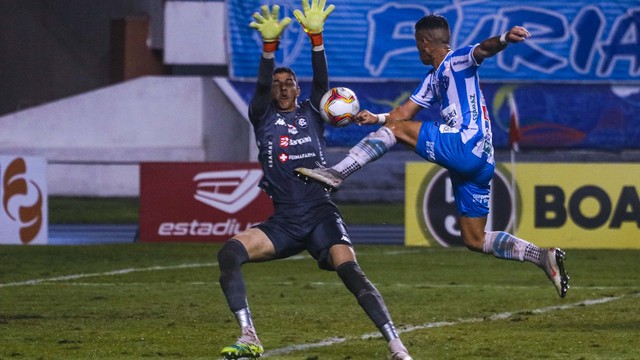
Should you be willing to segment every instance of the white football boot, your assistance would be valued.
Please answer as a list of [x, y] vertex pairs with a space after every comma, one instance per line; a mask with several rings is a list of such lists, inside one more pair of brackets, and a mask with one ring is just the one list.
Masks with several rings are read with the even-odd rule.
[[564, 267], [565, 253], [558, 248], [550, 248], [546, 250], [544, 262], [542, 267], [545, 272], [554, 285], [560, 297], [565, 298], [569, 285], [568, 283], [570, 278], [566, 272]]
[[390, 360], [413, 360], [413, 358], [407, 353], [403, 351], [398, 352], [392, 353], [390, 355]]
[[407, 350], [398, 337], [396, 339], [391, 340], [388, 346], [389, 350], [389, 360], [414, 360], [409, 354]]

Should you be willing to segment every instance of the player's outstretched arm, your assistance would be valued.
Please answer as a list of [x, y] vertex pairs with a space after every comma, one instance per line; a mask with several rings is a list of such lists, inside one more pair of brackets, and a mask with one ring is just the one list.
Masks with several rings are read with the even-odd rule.
[[383, 124], [396, 121], [405, 121], [414, 119], [417, 114], [422, 108], [417, 104], [411, 100], [407, 100], [405, 103], [393, 109], [390, 113], [382, 114], [374, 114], [367, 110], [361, 110], [356, 116], [356, 122], [361, 125]]
[[294, 15], [309, 37], [312, 45], [312, 54], [313, 80], [310, 99], [314, 107], [319, 108], [320, 101], [323, 95], [329, 88], [328, 70], [327, 65], [322, 34], [326, 18], [332, 13], [335, 8], [333, 4], [328, 5], [325, 10], [326, 0], [312, 0], [311, 7], [308, 0], [302, 0], [302, 4], [303, 12], [298, 9], [294, 10]]
[[272, 75], [275, 65], [274, 60], [280, 37], [286, 26], [290, 24], [291, 19], [286, 17], [279, 21], [279, 6], [275, 4], [270, 12], [268, 5], [261, 6], [262, 14], [257, 12], [253, 14], [254, 21], [249, 24], [250, 27], [255, 29], [260, 32], [263, 42], [263, 54], [260, 61], [256, 87], [249, 109], [250, 113], [250, 118], [260, 118], [266, 112], [271, 101], [271, 91]]
[[524, 27], [516, 26], [499, 36], [489, 38], [481, 42], [474, 50], [473, 55], [477, 62], [480, 63], [485, 59], [493, 56], [506, 48], [509, 43], [515, 43], [523, 41], [531, 35]]

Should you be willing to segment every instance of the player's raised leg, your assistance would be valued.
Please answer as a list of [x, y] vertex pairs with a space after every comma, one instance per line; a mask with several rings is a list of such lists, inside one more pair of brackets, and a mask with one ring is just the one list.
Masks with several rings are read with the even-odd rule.
[[327, 190], [334, 191], [338, 189], [346, 178], [367, 164], [378, 159], [386, 153], [392, 146], [396, 144], [396, 139], [392, 131], [386, 127], [381, 127], [380, 129], [368, 135], [352, 148], [349, 151], [348, 155], [340, 162], [330, 168], [317, 168], [313, 169], [303, 168], [296, 168], [295, 171], [300, 177], [306, 180], [313, 180], [324, 184]]
[[536, 245], [503, 231], [485, 231], [489, 212], [490, 179], [494, 176], [494, 164], [486, 163], [482, 170], [478, 171], [472, 182], [467, 180], [464, 175], [455, 170], [449, 169], [457, 211], [461, 214], [458, 218], [458, 222], [464, 244], [468, 249], [493, 255], [498, 258], [502, 259], [531, 262], [541, 268], [554, 285], [560, 297], [565, 297], [569, 287], [568, 282], [569, 278], [564, 269], [564, 253], [558, 249], [542, 249]]
[[485, 236], [485, 240], [482, 251], [485, 253], [492, 254], [498, 258], [521, 261], [526, 261], [534, 263], [544, 271], [555, 287], [560, 297], [565, 297], [569, 286], [569, 277], [564, 268], [565, 253], [558, 248], [553, 248], [543, 249], [529, 242], [514, 236], [506, 232], [501, 231], [499, 232], [487, 232]]

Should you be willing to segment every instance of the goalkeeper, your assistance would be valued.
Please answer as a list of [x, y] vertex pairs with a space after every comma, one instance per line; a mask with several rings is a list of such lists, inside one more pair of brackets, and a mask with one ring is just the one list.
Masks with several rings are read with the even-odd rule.
[[296, 177], [293, 170], [297, 167], [325, 164], [325, 142], [323, 136], [323, 125], [318, 110], [321, 97], [329, 88], [328, 74], [322, 34], [325, 19], [334, 9], [334, 5], [325, 6], [325, 0], [312, 0], [311, 7], [308, 0], [302, 0], [303, 12], [297, 10], [293, 13], [310, 38], [312, 49], [313, 80], [310, 99], [299, 103], [300, 88], [295, 74], [290, 68], [282, 67], [275, 68], [275, 55], [281, 34], [291, 20], [287, 18], [278, 20], [279, 6], [274, 5], [271, 12], [267, 6], [262, 6], [262, 14], [256, 13], [250, 26], [260, 32], [263, 40], [263, 50], [259, 66], [257, 84], [249, 109], [249, 117], [253, 126], [259, 151], [258, 159], [264, 174], [260, 186], [272, 198], [275, 212], [268, 220], [229, 239], [218, 252], [220, 283], [228, 304], [241, 329], [241, 335], [235, 343], [222, 349], [221, 353], [225, 359], [250, 358], [260, 357], [264, 351], [255, 329], [249, 308], [241, 267], [244, 263], [269, 261], [288, 257], [307, 250], [321, 269], [335, 271], [345, 285], [355, 296], [359, 304], [387, 340], [391, 359], [411, 359], [396, 330], [380, 293], [367, 278], [359, 266], [345, 225], [338, 209], [320, 184], [307, 185]]

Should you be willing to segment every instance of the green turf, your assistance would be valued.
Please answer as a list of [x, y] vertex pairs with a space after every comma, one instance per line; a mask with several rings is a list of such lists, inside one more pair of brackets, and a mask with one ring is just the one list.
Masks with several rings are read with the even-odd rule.
[[[636, 344], [640, 327], [640, 272], [639, 251], [589, 250], [568, 250], [567, 266], [572, 278], [572, 287], [566, 299], [560, 299], [542, 271], [529, 264], [505, 261], [460, 249], [434, 249], [368, 245], [357, 247], [358, 257], [364, 270], [382, 293], [406, 344], [416, 359], [640, 359], [640, 349]], [[217, 283], [216, 244], [136, 244], [83, 246], [0, 246], [0, 359], [217, 359], [219, 349], [233, 342], [239, 331]], [[365, 338], [377, 332], [334, 273], [318, 270], [314, 262], [306, 257], [243, 266], [254, 322], [268, 354], [270, 359], [386, 359], [386, 344], [379, 338]], [[316, 344], [332, 338], [343, 338], [339, 343], [294, 350], [293, 345]]]
[[138, 222], [139, 206], [139, 202], [138, 198], [105, 198], [83, 197], [58, 197], [52, 196], [48, 198], [49, 210], [49, 224], [134, 224]]
[[[49, 197], [49, 224], [138, 224], [139, 199], [135, 198], [105, 198], [83, 197]], [[404, 203], [348, 203], [342, 204], [338, 203], [346, 222], [350, 224], [381, 224], [404, 225]]]

